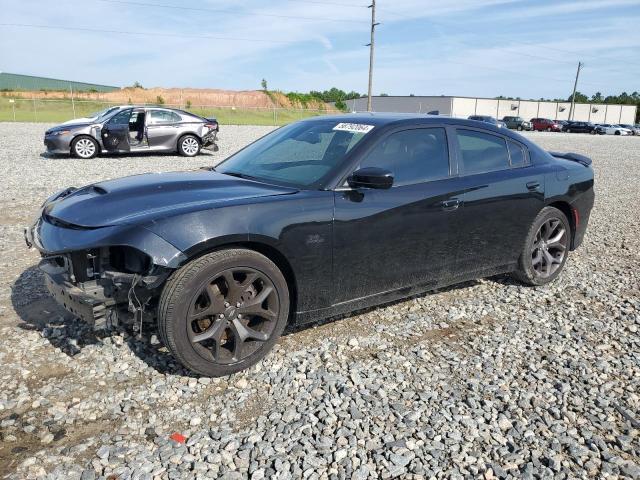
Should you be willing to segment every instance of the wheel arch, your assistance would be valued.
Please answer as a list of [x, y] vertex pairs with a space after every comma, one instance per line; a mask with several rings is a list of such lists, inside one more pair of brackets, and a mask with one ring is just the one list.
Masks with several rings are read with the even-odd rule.
[[75, 141], [81, 137], [85, 137], [90, 138], [96, 142], [97, 146], [97, 155], [102, 154], [103, 147], [101, 141], [97, 138], [89, 133], [80, 132], [73, 136], [69, 143], [69, 153], [73, 155], [73, 146]]
[[237, 248], [251, 250], [262, 254], [274, 263], [282, 273], [287, 283], [289, 289], [290, 305], [290, 322], [297, 310], [298, 289], [296, 280], [296, 276], [291, 264], [285, 255], [275, 246], [265, 242], [246, 240], [246, 236], [242, 239], [236, 239], [230, 238], [222, 242], [215, 245], [202, 245], [196, 249], [190, 249], [193, 253], [186, 258], [179, 267], [195, 259], [215, 251]]
[[574, 213], [572, 208], [570, 204], [565, 201], [560, 200], [549, 203], [546, 206], [555, 208], [561, 211], [566, 217], [569, 223], [571, 231], [570, 245], [572, 251], [574, 248], [574, 241], [576, 229]]
[[179, 135], [176, 141], [176, 149], [178, 149], [181, 141], [184, 137], [190, 135], [196, 137], [201, 146], [202, 144], [202, 139], [200, 135], [193, 131], [186, 131], [188, 132], [184, 132]]

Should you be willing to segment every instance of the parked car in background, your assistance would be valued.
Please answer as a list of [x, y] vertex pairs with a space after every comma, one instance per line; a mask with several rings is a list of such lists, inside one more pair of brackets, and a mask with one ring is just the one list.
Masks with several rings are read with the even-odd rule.
[[553, 120], [545, 118], [532, 118], [531, 121], [533, 131], [545, 131], [552, 132], [550, 131], [558, 132], [562, 131], [562, 127], [557, 123]]
[[48, 289], [59, 303], [97, 329], [121, 323], [156, 322], [162, 342], [184, 366], [202, 375], [225, 376], [253, 365], [269, 352], [285, 328], [343, 314], [475, 278], [509, 272], [526, 285], [545, 285], [560, 276], [570, 252], [581, 245], [594, 201], [594, 179], [590, 159], [578, 154], [547, 152], [519, 134], [481, 122], [435, 116], [369, 113], [318, 117], [293, 123], [274, 131], [211, 168], [192, 171], [137, 175], [59, 191], [44, 202], [34, 224], [24, 232], [27, 245], [36, 247], [43, 257], [40, 264]]
[[559, 125], [560, 125], [561, 129], [566, 125], [568, 124], [568, 121], [566, 120], [557, 120], [557, 119], [553, 121]]
[[506, 125], [504, 122], [500, 121], [495, 118], [491, 116], [479, 115], [473, 115], [468, 117], [468, 119], [482, 122], [491, 124], [500, 128], [504, 128]]
[[528, 131], [531, 130], [532, 126], [530, 122], [526, 121], [521, 117], [517, 116], [505, 116], [502, 120], [505, 124], [507, 128], [514, 129], [521, 131], [524, 130]]
[[625, 136], [633, 134], [631, 130], [616, 124], [599, 124], [596, 128], [596, 133], [603, 135], [621, 135]]
[[570, 133], [585, 133], [596, 134], [596, 126], [592, 123], [588, 122], [572, 121], [568, 121], [563, 127], [563, 131]]
[[620, 124], [620, 126], [627, 129], [631, 131], [632, 135], [640, 135], [640, 127], [635, 125], [627, 124]]
[[115, 107], [94, 119], [78, 119], [70, 123], [61, 124], [46, 131], [44, 141], [48, 153], [57, 154], [69, 154], [84, 159], [92, 158], [101, 153], [114, 153], [175, 151], [184, 156], [196, 156], [202, 148], [210, 147], [217, 150], [216, 141], [219, 126], [216, 118], [204, 118], [185, 111], [161, 107], [137, 106], [126, 105]]

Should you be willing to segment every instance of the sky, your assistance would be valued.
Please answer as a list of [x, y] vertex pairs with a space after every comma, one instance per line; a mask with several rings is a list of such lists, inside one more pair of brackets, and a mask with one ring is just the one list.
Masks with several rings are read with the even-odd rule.
[[[261, 79], [267, 79], [269, 89], [287, 91], [324, 90], [333, 87], [367, 93], [370, 15], [366, 0], [232, 0], [0, 0], [0, 71], [121, 86], [139, 82], [144, 86], [214, 88], [241, 90], [259, 90]], [[395, 95], [447, 95], [493, 97], [499, 95], [527, 98], [564, 98], [571, 94], [578, 60], [586, 64], [580, 74], [578, 90], [589, 95], [640, 91], [640, 0], [526, 0], [377, 0], [373, 93]]]

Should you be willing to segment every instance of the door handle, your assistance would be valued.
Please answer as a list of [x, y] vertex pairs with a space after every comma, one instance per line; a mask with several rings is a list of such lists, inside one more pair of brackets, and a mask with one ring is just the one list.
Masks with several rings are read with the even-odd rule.
[[458, 199], [449, 199], [451, 200], [446, 200], [442, 202], [441, 203], [441, 208], [446, 211], [452, 211], [458, 209], [460, 202]]
[[537, 190], [540, 186], [540, 183], [536, 181], [531, 181], [533, 182], [528, 182], [526, 185], [527, 189], [531, 191]]

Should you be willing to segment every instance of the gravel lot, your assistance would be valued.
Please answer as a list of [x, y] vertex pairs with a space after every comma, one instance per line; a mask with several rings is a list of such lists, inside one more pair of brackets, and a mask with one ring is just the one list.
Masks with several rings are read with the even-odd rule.
[[[3, 169], [0, 220], [0, 386], [0, 478], [226, 478], [348, 478], [640, 478], [640, 138], [541, 133], [529, 135], [547, 149], [582, 152], [594, 158], [598, 195], [584, 247], [573, 253], [559, 282], [543, 288], [525, 288], [504, 277], [477, 281], [286, 335], [264, 361], [248, 371], [223, 379], [195, 378], [180, 368], [149, 331], [143, 343], [123, 331], [98, 337], [58, 308], [43, 289], [35, 252], [26, 250], [21, 232], [46, 196], [59, 188], [140, 172], [192, 168], [216, 162], [270, 128], [223, 126], [220, 152], [187, 159], [169, 155], [101, 158], [90, 161], [43, 157], [42, 134], [48, 125], [0, 123], [0, 158]], [[168, 438], [175, 431], [185, 436], [185, 443]]]

